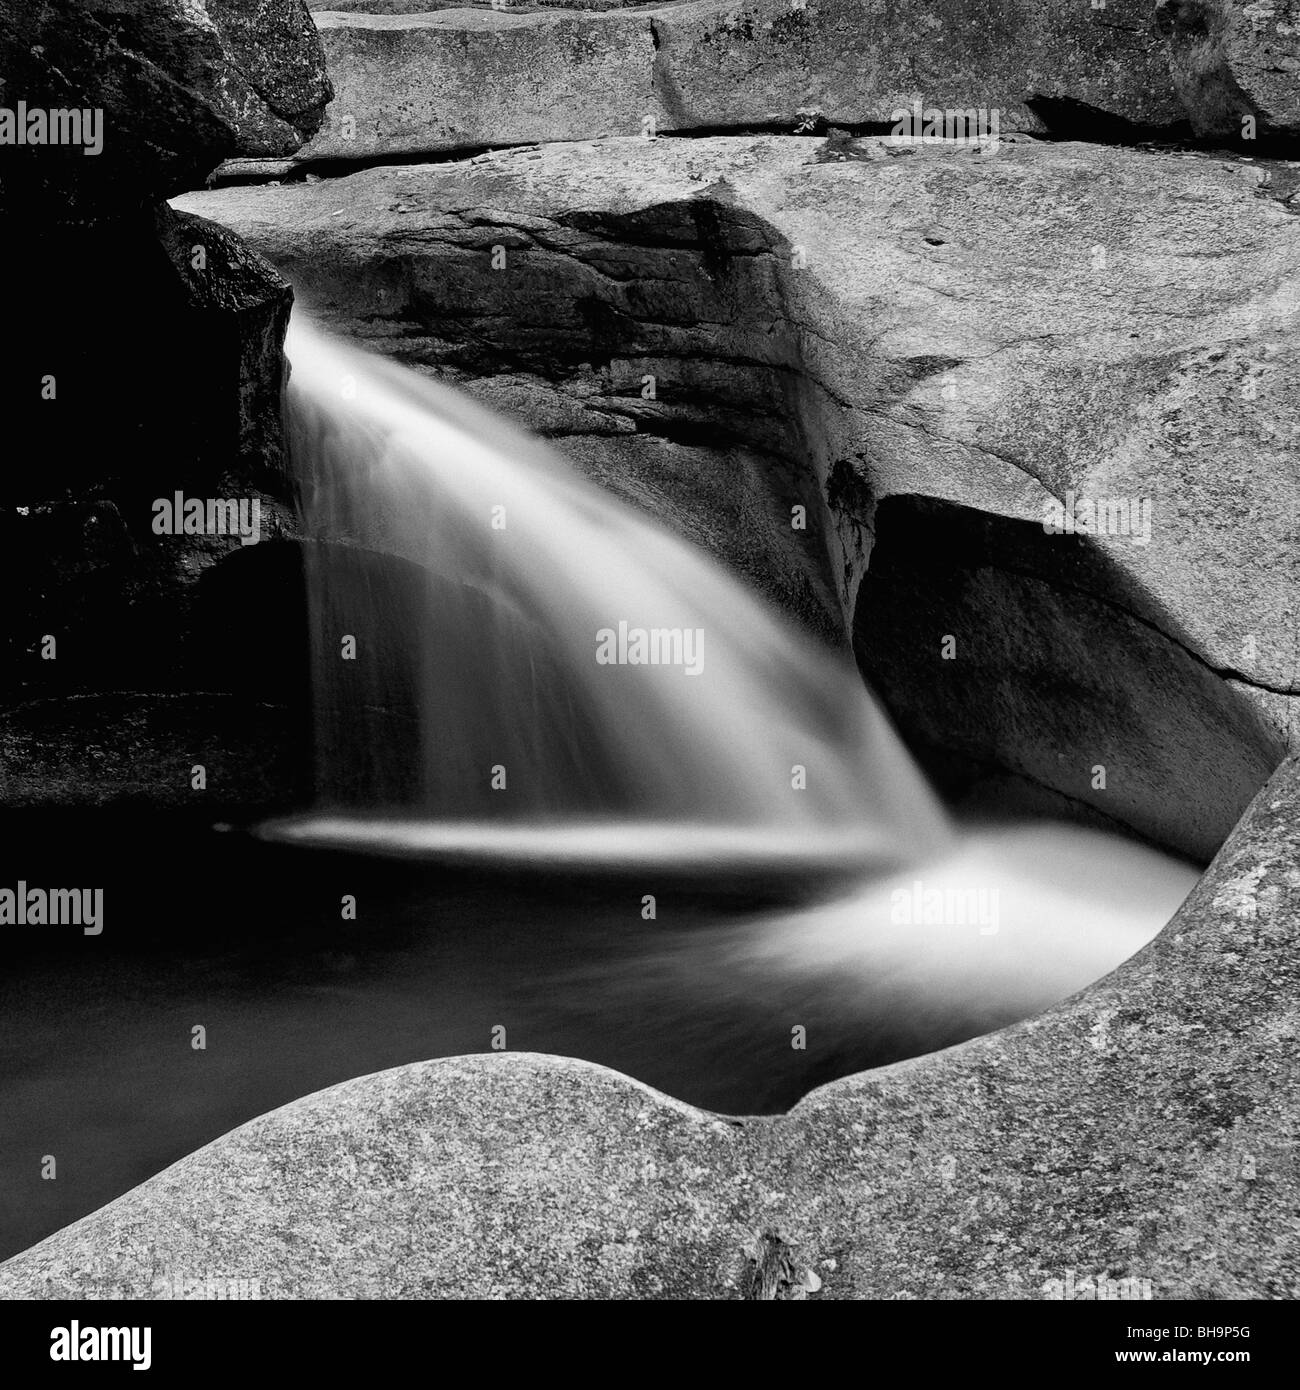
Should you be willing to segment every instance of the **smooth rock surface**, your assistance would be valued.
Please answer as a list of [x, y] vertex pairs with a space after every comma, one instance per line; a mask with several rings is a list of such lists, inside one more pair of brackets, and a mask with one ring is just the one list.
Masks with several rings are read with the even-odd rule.
[[638, 132], [648, 106], [654, 46], [648, 21], [641, 15], [550, 12], [523, 16], [493, 10], [455, 10], [403, 16], [321, 13], [316, 18], [336, 93], [319, 135], [295, 155], [299, 161], [390, 158], [492, 145], [576, 139]]
[[[901, 156], [884, 141], [758, 137], [694, 142], [623, 140], [505, 153], [460, 164], [367, 170], [341, 180], [195, 194], [177, 204], [232, 225], [280, 267], [324, 326], [463, 385], [551, 437], [591, 474], [757, 578], [771, 597], [832, 638], [848, 633], [871, 550], [876, 503], [892, 495], [931, 497], [1041, 526], [1050, 502], [1089, 497], [1147, 510], [1150, 535], [1094, 534], [1086, 542], [1095, 562], [1076, 569], [1052, 602], [1068, 618], [1070, 585], [1119, 609], [1167, 650], [1169, 671], [1189, 660], [1222, 685], [1224, 718], [1198, 714], [1221, 791], [1203, 791], [1215, 830], [1185, 822], [1171, 845], [1193, 855], [1209, 854], [1293, 733], [1300, 641], [1296, 610], [1300, 486], [1291, 463], [1300, 429], [1300, 225], [1248, 161], [1067, 144], [1004, 143], [996, 154], [930, 146]], [[1050, 772], [1068, 710], [1049, 690], [1030, 761], [1051, 790], [1074, 795], [1076, 775]], [[1183, 717], [1173, 707], [1146, 769], [1142, 825], [1170, 824], [1162, 778]], [[998, 738], [975, 719], [950, 741], [998, 763]], [[1091, 627], [1102, 668], [1128, 627]], [[1100, 701], [1097, 728], [1121, 717], [1113, 701]], [[1138, 751], [1145, 735], [1126, 723], [1125, 745]], [[807, 530], [790, 527], [795, 506], [807, 508]], [[909, 716], [905, 681], [894, 713]], [[1244, 695], [1269, 725], [1238, 708]]]
[[1295, 1298], [1300, 1291], [1297, 1143], [1300, 1138], [1296, 937], [1300, 905], [1300, 765], [1293, 759], [1270, 781], [1175, 919], [1152, 944], [1101, 982], [1039, 1017], [959, 1047], [829, 1084], [777, 1119], [728, 1120], [692, 1109], [605, 1069], [569, 1059], [510, 1053], [427, 1062], [345, 1082], [239, 1127], [111, 1204], [0, 1266], [0, 1298], [146, 1298], [184, 1296], [187, 1284], [243, 1278], [264, 1298], [1043, 1298], [1101, 1277], [1134, 1280], [1138, 1298]]
[[[494, 376], [482, 389], [554, 435], [652, 433], [724, 416], [730, 435], [769, 438], [781, 411], [770, 402], [757, 430], [750, 417], [779, 376], [818, 404], [803, 428], [835, 433], [834, 452], [816, 462], [850, 513], [855, 479], [874, 497], [913, 492], [1041, 522], [1046, 501], [1066, 495], [1150, 499], [1154, 519], [1149, 544], [1098, 534], [1097, 547], [1142, 585], [1152, 610], [1170, 614], [1187, 646], [1215, 667], [1272, 688], [1296, 686], [1295, 524], [1300, 504], [1289, 456], [1300, 429], [1295, 334], [1300, 322], [1300, 222], [1270, 195], [1253, 162], [1070, 144], [1015, 143], [994, 154], [935, 146], [891, 156], [887, 142], [754, 137], [695, 142], [618, 140], [489, 155], [466, 163], [366, 170], [341, 180], [191, 194], [174, 205], [228, 224], [280, 267], [324, 325], [414, 364], [468, 379]], [[659, 368], [654, 402], [629, 389], [652, 363]], [[849, 564], [840, 599], [849, 612], [862, 567]], [[492, 247], [505, 248], [505, 268], [492, 269]]]

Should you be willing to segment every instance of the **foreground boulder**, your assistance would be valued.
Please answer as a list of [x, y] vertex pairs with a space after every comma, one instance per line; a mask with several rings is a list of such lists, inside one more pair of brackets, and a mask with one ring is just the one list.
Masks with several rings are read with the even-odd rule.
[[[1197, 858], [1209, 856], [1294, 735], [1297, 650], [1294, 440], [1300, 432], [1300, 255], [1293, 216], [1251, 162], [1070, 144], [1008, 143], [995, 154], [930, 146], [901, 155], [886, 141], [770, 137], [693, 142], [626, 140], [500, 154], [468, 163], [375, 170], [317, 183], [215, 190], [177, 204], [233, 226], [282, 270], [326, 327], [462, 384], [555, 440], [588, 473], [707, 546], [804, 621], [842, 642], [857, 625], [860, 657], [905, 725], [926, 706], [939, 743], [959, 758], [1011, 773]], [[924, 496], [1033, 527], [1051, 544], [1042, 580], [1053, 621], [1039, 636], [1038, 661], [1010, 663], [1035, 683], [1031, 717], [1011, 720], [1021, 755], [1008, 766], [1006, 737], [982, 718], [989, 671], [964, 644], [938, 689], [968, 680], [962, 700], [920, 694], [955, 627], [938, 612], [902, 631], [903, 609], [880, 619], [894, 635], [863, 648], [874, 618], [858, 611], [883, 497]], [[1087, 661], [1103, 674], [1128, 666], [1137, 633], [1168, 694], [1116, 699], [1108, 675], [1072, 691]], [[1006, 631], [1018, 580], [980, 584], [976, 629]], [[1061, 730], [1076, 727], [1087, 702], [1086, 766], [1060, 764]], [[1090, 786], [1096, 764], [1112, 769], [1105, 791]], [[1103, 523], [1077, 534], [1091, 500]]]
[[250, 1122], [0, 1267], [0, 1298], [979, 1298], [1288, 1299], [1300, 1294], [1294, 1151], [1300, 1136], [1300, 1078], [1294, 1057], [1300, 904], [1300, 764], [1292, 760], [1273, 778], [1162, 936], [1105, 980], [1036, 1019], [940, 1053], [829, 1084], [777, 1119], [729, 1119], [697, 1111], [604, 1068], [563, 1058], [503, 1053], [422, 1063], [347, 1081]]

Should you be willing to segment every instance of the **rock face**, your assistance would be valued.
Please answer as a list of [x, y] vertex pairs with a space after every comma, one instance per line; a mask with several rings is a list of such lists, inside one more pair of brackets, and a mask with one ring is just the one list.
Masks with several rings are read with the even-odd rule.
[[1269, 782], [1178, 915], [1154, 943], [1101, 983], [1034, 1020], [940, 1053], [829, 1084], [777, 1119], [726, 1119], [700, 1112], [600, 1067], [561, 1058], [506, 1053], [428, 1062], [360, 1078], [312, 1095], [243, 1126], [0, 1267], [0, 1298], [204, 1298], [206, 1281], [250, 1280], [243, 1290], [265, 1298], [1098, 1298], [1096, 1280], [1126, 1280], [1130, 1298], [1295, 1298], [1300, 1292], [1296, 1208], [1300, 1099], [1293, 1053], [1297, 1025], [1295, 928], [1300, 900], [1300, 766], [1293, 759]]
[[1002, 131], [1040, 132], [1114, 121], [1152, 127], [1175, 125], [1183, 119], [1146, 0], [1112, 0], [1103, 14], [1086, 5], [1064, 6], [1044, 0], [968, 4], [967, 0], [936, 0], [917, 6], [855, 0], [753, 0], [740, 4], [699, 0], [651, 16], [658, 44], [654, 86], [662, 108], [662, 130], [778, 123], [789, 128], [811, 115], [838, 125], [895, 124], [897, 111], [919, 101], [924, 108], [995, 111]]
[[648, 94], [654, 48], [649, 24], [642, 15], [553, 13], [529, 15], [457, 10], [405, 16], [327, 13], [316, 17], [337, 94], [320, 135], [299, 152], [298, 159], [368, 159], [532, 141], [571, 140], [638, 130]]
[[[645, 0], [308, 0], [308, 9], [313, 12], [335, 12], [381, 14], [420, 14], [453, 9], [506, 11], [512, 13], [527, 13], [545, 9], [588, 10], [603, 11], [642, 5]], [[686, 3], [688, 0], [668, 0], [668, 3]]]
[[[177, 204], [232, 225], [282, 270], [323, 325], [463, 385], [553, 438], [590, 474], [694, 536], [833, 641], [857, 627], [859, 655], [903, 725], [989, 777], [1013, 776], [1192, 856], [1208, 857], [1293, 736], [1297, 687], [1297, 483], [1289, 461], [1300, 419], [1295, 340], [1300, 314], [1296, 221], [1249, 162], [1069, 144], [1010, 143], [993, 155], [948, 146], [897, 155], [887, 141], [777, 138], [623, 141], [497, 155], [465, 164], [370, 170], [337, 181], [196, 193]], [[929, 541], [905, 506], [875, 514], [880, 498], [932, 498], [1013, 522], [1054, 547], [1047, 567], [1021, 575], [1020, 543], [973, 564], [969, 584], [949, 569], [945, 604], [919, 605]], [[1047, 510], [1085, 498], [1113, 505], [1150, 534], [1045, 535]], [[895, 517], [914, 557], [895, 550], [888, 613], [858, 601], [875, 531]], [[989, 725], [981, 711], [991, 676], [965, 642], [998, 632], [1002, 652], [1038, 640], [1002, 671], [1003, 718]], [[1081, 723], [1095, 752], [1084, 767], [1060, 763], [1061, 732]], [[1114, 689], [1122, 668], [1152, 697], [1142, 717]], [[945, 665], [940, 640], [956, 633], [962, 657]], [[1027, 585], [1042, 585], [1035, 618], [1022, 611]], [[1123, 768], [1094, 792], [1092, 767]]]
[[1263, 709], [1230, 690], [1220, 676], [1145, 618], [1141, 592], [1128, 574], [1080, 536], [1047, 535], [1038, 523], [1009, 520], [930, 499], [891, 497], [878, 508], [872, 561], [858, 598], [856, 641], [865, 674], [898, 718], [902, 732], [952, 802], [984, 798], [1045, 813], [1089, 808], [1101, 824], [1128, 826], [1153, 841], [1207, 862], [1279, 760], [1282, 744]]
[[1197, 134], [1240, 140], [1244, 130], [1254, 128], [1255, 137], [1300, 135], [1300, 4], [1293, 0], [1162, 0], [1156, 5], [1156, 25], [1168, 41], [1171, 74]]
[[[281, 349], [292, 296], [288, 283], [226, 228], [168, 208], [160, 197], [203, 180], [219, 160], [232, 153], [291, 153], [316, 129], [330, 91], [314, 26], [301, 0], [115, 3], [68, 0], [39, 6], [0, 4], [0, 63], [7, 109], [100, 109], [102, 145], [6, 145], [0, 228], [17, 266], [5, 303], [9, 328], [0, 352], [6, 423], [27, 450], [0, 485], [1, 564], [10, 599], [0, 641], [7, 660], [0, 688], [0, 799], [10, 805], [141, 796], [170, 804], [184, 795], [193, 763], [216, 760], [231, 770], [216, 801], [265, 800], [262, 757], [231, 755], [247, 736], [261, 749], [283, 740], [282, 713], [266, 712], [294, 681], [281, 660], [260, 689], [241, 659], [259, 646], [245, 633], [218, 658], [210, 637], [235, 625], [219, 599], [240, 586], [202, 576], [245, 548], [232, 534], [157, 534], [157, 499], [234, 498], [258, 505], [263, 543], [292, 531], [291, 489], [285, 473], [280, 408], [285, 365]], [[117, 737], [95, 733], [97, 722], [121, 716]], [[203, 739], [194, 730], [210, 714], [213, 722]]]
[[981, 129], [1097, 136], [1119, 128], [1182, 129], [1187, 121], [1148, 0], [1111, 0], [1103, 13], [1084, 4], [1063, 7], [1051, 0], [971, 4], [964, 0], [900, 6], [877, 0], [745, 0], [698, 0], [655, 8], [583, 4], [561, 14], [546, 6], [469, 9], [399, 3], [347, 5], [315, 15], [338, 94], [320, 134], [295, 155], [297, 161], [361, 160], [499, 145], [637, 134], [650, 128], [666, 132], [780, 127], [788, 131], [893, 124], [911, 106], [967, 112]]

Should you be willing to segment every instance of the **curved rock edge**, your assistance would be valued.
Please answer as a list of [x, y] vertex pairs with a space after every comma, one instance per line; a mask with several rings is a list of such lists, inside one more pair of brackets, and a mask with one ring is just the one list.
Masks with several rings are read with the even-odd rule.
[[416, 1063], [343, 1082], [252, 1120], [0, 1267], [0, 1296], [11, 1298], [232, 1297], [327, 1298], [962, 1298], [1087, 1297], [1099, 1278], [1126, 1281], [1127, 1296], [1165, 1298], [1295, 1297], [1297, 1290], [1297, 1098], [1294, 924], [1300, 908], [1300, 760], [1292, 757], [1264, 788], [1176, 917], [1153, 943], [1109, 976], [1039, 1016], [956, 1048], [827, 1084], [782, 1117], [741, 1119], [705, 1113], [597, 1064], [534, 1053], [460, 1057]]

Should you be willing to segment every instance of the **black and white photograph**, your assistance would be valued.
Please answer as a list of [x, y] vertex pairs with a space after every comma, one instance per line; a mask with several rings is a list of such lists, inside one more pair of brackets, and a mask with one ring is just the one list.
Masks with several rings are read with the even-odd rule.
[[1300, 0], [0, 0], [0, 575], [0, 1364], [25, 1385], [76, 1361], [171, 1376], [241, 1371], [254, 1330], [304, 1328], [262, 1368], [336, 1371], [330, 1339], [427, 1337], [429, 1303], [850, 1301], [875, 1363], [933, 1369], [963, 1345], [1001, 1371], [1031, 1345], [1085, 1374], [1130, 1363], [1267, 1365], [1300, 1274]]

